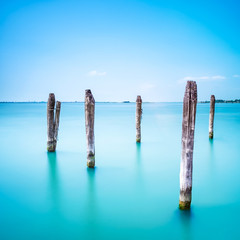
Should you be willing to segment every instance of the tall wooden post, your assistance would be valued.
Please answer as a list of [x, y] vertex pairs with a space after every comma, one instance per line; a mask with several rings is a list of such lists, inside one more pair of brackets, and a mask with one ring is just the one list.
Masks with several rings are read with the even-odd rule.
[[55, 97], [54, 93], [50, 93], [49, 95], [47, 107], [47, 133], [48, 137], [47, 146], [47, 150], [50, 152], [55, 152], [56, 148], [57, 138], [58, 135], [59, 121], [60, 114], [61, 102], [57, 102], [55, 118], [54, 117], [55, 98]]
[[136, 103], [136, 142], [141, 142], [141, 126], [142, 110], [142, 101], [141, 96], [137, 96]]
[[55, 101], [55, 97], [54, 93], [50, 93], [49, 95], [47, 109], [47, 128], [48, 138], [47, 145], [47, 149], [49, 152], [53, 152], [55, 151], [55, 147], [54, 130], [54, 113]]
[[195, 81], [188, 81], [186, 86], [184, 98], [183, 103], [183, 110], [182, 133], [182, 151], [180, 171], [180, 190], [179, 209], [190, 209], [191, 202], [192, 182], [192, 177], [193, 155], [194, 140], [195, 120], [196, 115], [197, 95], [197, 86]]
[[213, 95], [211, 95], [210, 105], [210, 109], [209, 122], [209, 138], [212, 139], [213, 137], [213, 128], [214, 122], [215, 106], [215, 96]]
[[86, 130], [87, 150], [87, 166], [91, 168], [94, 168], [95, 166], [95, 148], [94, 129], [94, 125], [95, 105], [95, 101], [93, 96], [91, 92], [91, 90], [87, 89], [85, 92], [85, 122]]

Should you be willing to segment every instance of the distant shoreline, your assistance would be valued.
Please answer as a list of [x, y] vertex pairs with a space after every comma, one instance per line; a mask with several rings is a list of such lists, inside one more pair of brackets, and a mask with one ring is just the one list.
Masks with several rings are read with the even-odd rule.
[[[240, 103], [240, 99], [230, 100], [226, 100], [218, 99], [220, 100], [215, 100], [215, 103]], [[201, 101], [198, 103], [210, 103], [210, 101]]]
[[[0, 104], [5, 103], [19, 103], [17, 104], [21, 103], [25, 104], [26, 103], [48, 103], [45, 101], [26, 101], [22, 102], [14, 101], [0, 101]], [[215, 100], [215, 103], [240, 103], [240, 99], [230, 100], [226, 100], [218, 99], [220, 100]], [[116, 102], [112, 102], [108, 101], [110, 102], [95, 102], [98, 103], [116, 103], [131, 104], [136, 102], [134, 101], [135, 102], [128, 101]], [[61, 103], [85, 103], [82, 101], [64, 101]], [[145, 103], [183, 103], [181, 102], [142, 102]], [[210, 103], [210, 101], [198, 101], [198, 103]]]

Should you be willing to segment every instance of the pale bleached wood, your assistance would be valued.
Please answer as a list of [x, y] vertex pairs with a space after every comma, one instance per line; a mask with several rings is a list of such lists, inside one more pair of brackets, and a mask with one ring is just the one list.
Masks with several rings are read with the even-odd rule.
[[188, 81], [186, 86], [184, 98], [183, 103], [183, 110], [182, 133], [182, 153], [180, 171], [180, 190], [179, 209], [189, 209], [191, 204], [192, 182], [192, 177], [193, 155], [194, 142], [195, 120], [196, 116], [197, 96], [197, 86], [195, 81]]
[[213, 130], [214, 122], [215, 106], [215, 96], [213, 95], [211, 95], [210, 105], [210, 109], [209, 122], [209, 138], [212, 139], [213, 137]]
[[95, 105], [95, 101], [93, 96], [91, 92], [91, 90], [87, 89], [85, 92], [85, 124], [86, 130], [87, 150], [87, 166], [91, 168], [94, 168], [95, 166], [95, 146], [94, 129], [94, 125]]
[[141, 142], [141, 127], [142, 111], [142, 101], [141, 96], [137, 96], [136, 103], [136, 142]]
[[47, 150], [50, 152], [54, 152], [55, 150], [55, 146], [56, 146], [55, 142], [54, 133], [54, 115], [55, 99], [55, 95], [52, 93], [49, 94], [49, 95], [47, 107], [47, 133], [48, 137], [47, 146]]

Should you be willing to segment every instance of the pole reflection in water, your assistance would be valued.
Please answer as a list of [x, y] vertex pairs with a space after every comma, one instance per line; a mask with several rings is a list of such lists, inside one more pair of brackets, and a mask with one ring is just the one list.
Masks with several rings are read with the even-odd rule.
[[87, 198], [86, 209], [87, 231], [90, 238], [91, 239], [97, 239], [97, 224], [98, 226], [97, 217], [97, 200], [95, 182], [95, 177], [97, 169], [96, 167], [94, 168], [87, 168]]
[[140, 190], [140, 193], [143, 189], [143, 185], [142, 172], [142, 162], [141, 147], [141, 143], [138, 143], [137, 141], [136, 146], [136, 175], [137, 175], [136, 177], [136, 181], [138, 190]]
[[193, 215], [192, 209], [188, 210], [183, 210], [185, 211], [180, 210], [178, 211], [179, 215], [180, 225], [181, 231], [181, 235], [182, 235], [180, 239], [189, 240], [193, 239], [192, 232], [192, 226], [191, 226]]
[[210, 153], [212, 159], [214, 148], [213, 150], [214, 146], [214, 140], [213, 139], [209, 139]]
[[60, 198], [59, 180], [59, 176], [57, 166], [57, 156], [56, 152], [48, 152], [47, 154], [48, 158], [49, 170], [49, 193], [50, 201], [52, 212], [55, 215], [59, 215], [60, 211], [60, 201], [59, 196]]
[[209, 164], [209, 168], [211, 179], [213, 175], [213, 173], [214, 173], [216, 169], [215, 168], [215, 156], [214, 143], [214, 139], [209, 139], [209, 157], [210, 159]]
[[138, 165], [141, 163], [141, 143], [137, 142], [136, 145], [136, 157]]

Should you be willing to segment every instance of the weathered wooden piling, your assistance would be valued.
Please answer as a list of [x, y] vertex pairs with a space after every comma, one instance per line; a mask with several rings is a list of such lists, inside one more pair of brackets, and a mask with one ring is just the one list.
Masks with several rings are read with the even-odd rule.
[[52, 93], [49, 94], [47, 109], [47, 130], [48, 134], [47, 149], [50, 152], [54, 152], [55, 150], [54, 130], [54, 115], [55, 99], [55, 95]]
[[86, 130], [87, 150], [87, 166], [91, 168], [94, 168], [95, 166], [95, 148], [94, 129], [94, 125], [95, 105], [95, 101], [93, 96], [91, 92], [91, 90], [87, 89], [85, 92], [85, 124]]
[[47, 146], [47, 150], [50, 152], [55, 152], [56, 148], [57, 138], [58, 134], [59, 122], [60, 114], [61, 102], [58, 101], [56, 106], [56, 110], [55, 119], [54, 116], [55, 99], [55, 95], [52, 93], [49, 94], [49, 95], [47, 107], [47, 131], [48, 137]]
[[188, 81], [186, 86], [184, 98], [183, 103], [183, 110], [182, 133], [182, 153], [180, 171], [180, 190], [179, 209], [190, 209], [191, 202], [192, 182], [192, 177], [193, 155], [194, 140], [195, 120], [196, 115], [197, 95], [197, 86], [195, 81]]
[[141, 127], [142, 111], [142, 101], [141, 96], [137, 96], [136, 103], [136, 142], [141, 142]]
[[55, 149], [56, 147], [56, 146], [58, 138], [58, 133], [60, 118], [61, 102], [57, 101], [56, 105], [55, 120], [54, 133], [55, 145]]
[[209, 122], [209, 138], [212, 139], [213, 137], [213, 128], [214, 122], [215, 106], [215, 96], [213, 95], [211, 95], [210, 105], [210, 109]]

